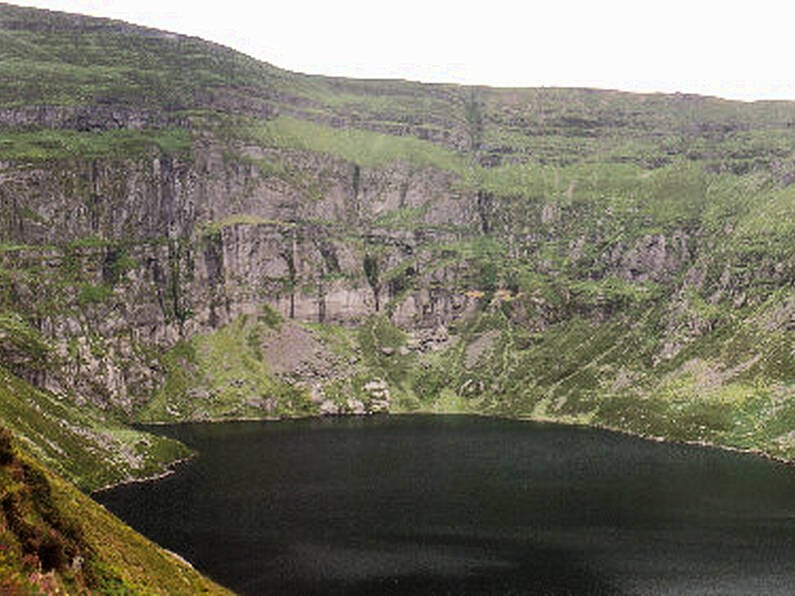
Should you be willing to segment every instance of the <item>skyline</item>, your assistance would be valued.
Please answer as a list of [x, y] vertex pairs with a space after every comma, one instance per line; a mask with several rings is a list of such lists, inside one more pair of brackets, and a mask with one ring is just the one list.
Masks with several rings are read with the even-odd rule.
[[371, 3], [349, 0], [333, 3], [297, 2], [265, 6], [234, 0], [220, 4], [194, 4], [179, 0], [158, 3], [153, 0], [21, 0], [15, 4], [113, 18], [221, 43], [281, 68], [302, 73], [359, 78], [398, 78], [425, 82], [504, 87], [588, 87], [626, 91], [701, 94], [741, 100], [795, 99], [795, 78], [780, 75], [787, 72], [789, 11], [769, 0], [758, 0], [753, 8], [673, 0], [657, 11], [648, 5], [640, 12], [636, 3], [614, 0], [597, 4], [576, 1], [548, 5], [537, 3], [527, 6], [504, 0], [493, 0], [486, 9], [466, 9], [453, 3], [406, 0], [399, 7], [374, 10]]

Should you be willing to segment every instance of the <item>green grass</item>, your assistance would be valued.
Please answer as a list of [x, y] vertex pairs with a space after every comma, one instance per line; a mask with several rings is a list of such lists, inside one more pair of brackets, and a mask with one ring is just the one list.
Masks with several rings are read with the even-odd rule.
[[119, 130], [85, 132], [47, 129], [36, 131], [0, 131], [0, 159], [8, 161], [38, 161], [59, 160], [71, 158], [87, 159], [98, 158], [125, 159], [145, 155], [153, 150], [166, 153], [190, 156], [192, 151], [192, 136], [186, 129], [172, 129], [145, 131]]
[[406, 162], [419, 167], [429, 167], [463, 173], [467, 166], [465, 160], [454, 152], [429, 142], [410, 137], [401, 137], [347, 128], [338, 128], [285, 116], [281, 116], [275, 120], [251, 124], [232, 131], [233, 136], [257, 142], [265, 146], [291, 148], [333, 155], [365, 167], [372, 167], [393, 162]]
[[49, 367], [53, 358], [53, 349], [48, 340], [36, 329], [16, 313], [0, 311], [0, 357], [6, 366], [20, 366], [32, 370], [42, 370]]
[[104, 285], [82, 284], [79, 289], [77, 300], [78, 304], [82, 307], [89, 306], [87, 305], [101, 303], [108, 299], [112, 294], [112, 289]]
[[757, 194], [752, 204], [744, 215], [739, 221], [732, 242], [737, 249], [743, 251], [762, 250], [767, 254], [776, 259], [786, 259], [791, 255], [795, 242], [795, 186], [789, 186], [785, 188], [773, 188], [766, 192]]
[[[194, 96], [201, 91], [231, 85], [250, 85], [261, 87], [269, 83], [277, 84], [286, 74], [230, 50], [194, 39], [162, 35], [116, 22], [54, 13], [45, 14], [33, 10], [4, 5], [2, 11], [0, 70], [9, 80], [0, 93], [0, 102], [9, 105], [31, 104], [45, 99], [52, 105], [65, 105], [105, 103], [113, 99], [116, 104], [156, 108], [183, 109], [195, 106]], [[41, 28], [43, 20], [49, 27]]]
[[262, 356], [259, 343], [270, 330], [278, 330], [279, 324], [273, 313], [264, 312], [260, 320], [253, 317], [242, 317], [210, 334], [194, 336], [189, 342], [182, 341], [163, 356], [167, 374], [164, 385], [146, 405], [136, 413], [136, 419], [143, 422], [281, 417], [308, 415], [311, 411], [307, 391], [274, 378]]
[[411, 355], [402, 353], [401, 349], [405, 346], [407, 338], [405, 333], [396, 327], [386, 318], [382, 316], [372, 316], [362, 323], [358, 330], [358, 344], [361, 349], [365, 362], [373, 369], [381, 372], [392, 386], [398, 387], [405, 383], [414, 359]]
[[130, 429], [99, 411], [88, 406], [80, 407], [33, 387], [5, 370], [0, 369], [0, 421], [24, 441], [26, 448], [40, 461], [83, 489], [94, 489], [108, 484], [135, 478], [143, 478], [162, 473], [167, 464], [191, 453], [184, 446], [173, 440]]
[[133, 531], [99, 505], [34, 460], [19, 446], [7, 441], [7, 431], [2, 428], [3, 460], [0, 464], [0, 501], [3, 505], [0, 514], [0, 591], [11, 594], [72, 593], [193, 595], [198, 594], [229, 594], [226, 590], [203, 577], [189, 565]]
[[215, 234], [228, 227], [232, 227], [240, 225], [251, 226], [265, 225], [272, 226], [276, 226], [280, 228], [285, 228], [294, 227], [295, 224], [288, 222], [272, 220], [257, 216], [248, 214], [235, 214], [216, 221], [209, 222], [202, 227], [203, 234]]

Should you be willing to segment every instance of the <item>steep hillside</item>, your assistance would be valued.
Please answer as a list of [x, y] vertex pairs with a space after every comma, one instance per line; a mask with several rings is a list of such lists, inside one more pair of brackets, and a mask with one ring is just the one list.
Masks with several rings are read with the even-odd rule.
[[[687, 95], [645, 95], [582, 89], [490, 89], [391, 81], [360, 81], [293, 74], [203, 41], [110, 21], [0, 5], [0, 313], [16, 326], [3, 336], [12, 348], [25, 333], [49, 346], [48, 356], [3, 357], [8, 371], [38, 389], [9, 382], [9, 395], [31, 393], [70, 412], [80, 406], [80, 429], [101, 423], [119, 438], [123, 422], [290, 416], [375, 411], [462, 411], [575, 421], [674, 439], [708, 441], [794, 458], [795, 282], [795, 102], [742, 103]], [[158, 461], [173, 448], [131, 435], [106, 447], [117, 454], [145, 449]], [[45, 454], [51, 433], [8, 422]]]
[[5, 594], [111, 593], [116, 594], [228, 594], [225, 590], [202, 577], [191, 567], [174, 555], [163, 550], [132, 531], [90, 499], [41, 467], [33, 460], [17, 450], [7, 430], [0, 428], [0, 591]]
[[[17, 315], [2, 314], [0, 318], [0, 418], [5, 426], [26, 442], [27, 449], [45, 464], [85, 489], [93, 489], [109, 484], [134, 478], [143, 478], [162, 473], [169, 463], [189, 455], [188, 449], [175, 441], [133, 429], [84, 400], [69, 401], [32, 385], [39, 378], [58, 368], [61, 362], [46, 339]], [[28, 382], [14, 373], [29, 377]]]

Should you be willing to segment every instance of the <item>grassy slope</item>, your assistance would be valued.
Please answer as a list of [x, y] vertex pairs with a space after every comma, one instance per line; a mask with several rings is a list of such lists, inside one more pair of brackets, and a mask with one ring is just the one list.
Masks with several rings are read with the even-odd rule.
[[278, 110], [305, 119], [388, 133], [419, 136], [456, 149], [477, 150], [481, 157], [560, 163], [596, 158], [602, 161], [633, 161], [656, 166], [677, 155], [745, 168], [787, 154], [793, 146], [789, 126], [795, 119], [795, 106], [785, 102], [762, 102], [750, 105], [712, 98], [676, 95], [646, 95], [579, 89], [495, 89], [423, 84], [400, 81], [364, 81], [301, 75], [284, 71], [215, 44], [107, 20], [0, 5], [0, 81], [0, 106], [108, 106], [156, 112], [174, 125], [218, 113], [257, 117]]
[[152, 149], [162, 152], [180, 155], [189, 155], [191, 150], [191, 136], [185, 129], [176, 129], [141, 131], [116, 130], [93, 132], [84, 132], [69, 130], [6, 131], [0, 138], [0, 152], [6, 160], [26, 162], [73, 158], [88, 159], [99, 157], [123, 158], [145, 154]]
[[81, 409], [63, 401], [46, 392], [33, 387], [0, 367], [0, 421], [25, 440], [27, 450], [41, 461], [83, 489], [90, 490], [134, 478], [146, 478], [162, 473], [168, 463], [188, 456], [191, 452], [178, 442], [132, 429], [87, 406]]
[[20, 317], [0, 311], [0, 418], [4, 425], [25, 441], [27, 450], [41, 461], [82, 488], [92, 490], [108, 484], [135, 478], [149, 477], [163, 472], [168, 462], [188, 456], [189, 450], [177, 442], [132, 429], [101, 411], [88, 405], [79, 407], [44, 390], [35, 388], [14, 372], [31, 374], [52, 373], [57, 367], [57, 360], [46, 340]]
[[11, 445], [7, 431], [0, 429], [0, 504], [0, 591], [11, 594], [68, 593], [157, 594], [224, 594], [228, 592], [200, 575], [194, 569], [133, 531], [89, 498]]
[[168, 352], [163, 359], [168, 375], [164, 386], [136, 414], [136, 419], [142, 422], [176, 422], [182, 420], [215, 420], [248, 418], [305, 416], [313, 413], [305, 390], [294, 387], [272, 375], [268, 365], [264, 360], [260, 345], [263, 336], [279, 325], [278, 315], [269, 310], [260, 318], [244, 317], [210, 334], [195, 336], [188, 341], [183, 341]]

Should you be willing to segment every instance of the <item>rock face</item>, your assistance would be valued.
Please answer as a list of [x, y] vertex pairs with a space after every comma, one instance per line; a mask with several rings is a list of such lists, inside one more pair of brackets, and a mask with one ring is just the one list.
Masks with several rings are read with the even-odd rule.
[[[62, 378], [48, 379], [48, 387], [61, 392], [70, 390], [129, 409], [133, 400], [145, 397], [158, 382], [158, 374], [140, 354], [138, 346], [167, 349], [183, 337], [216, 329], [244, 314], [257, 314], [266, 303], [291, 320], [353, 324], [382, 308], [404, 289], [386, 281], [373, 288], [364, 271], [367, 252], [377, 251], [380, 271], [392, 270], [432, 242], [450, 242], [458, 235], [441, 231], [389, 231], [372, 225], [382, 213], [404, 208], [423, 210], [423, 228], [445, 224], [464, 226], [474, 219], [473, 197], [452, 195], [450, 174], [430, 170], [421, 174], [399, 164], [367, 170], [335, 158], [289, 151], [284, 159], [310, 181], [292, 185], [277, 177], [264, 175], [248, 162], [224, 162], [217, 146], [197, 144], [192, 161], [164, 155], [122, 161], [71, 161], [31, 166], [5, 163], [0, 170], [0, 222], [3, 242], [20, 248], [2, 253], [4, 269], [52, 271], [34, 278], [12, 277], [4, 280], [6, 293], [35, 300], [40, 329], [59, 344], [59, 354], [67, 363]], [[445, 288], [407, 293], [396, 306], [396, 319], [405, 325], [430, 325], [449, 320], [463, 309], [461, 297]], [[306, 184], [323, 189], [307, 197]], [[46, 312], [45, 304], [72, 305]], [[70, 278], [72, 288], [58, 282], [59, 277]], [[264, 154], [247, 148], [245, 156]], [[406, 275], [421, 276], [414, 267]]]
[[656, 282], [667, 281], [672, 275], [681, 271], [689, 262], [691, 257], [688, 248], [688, 234], [681, 230], [676, 230], [668, 237], [661, 234], [645, 236], [637, 241], [634, 246], [625, 251], [621, 245], [614, 247], [614, 252], [617, 256], [617, 269], [620, 276], [629, 281], [651, 281]]
[[[27, 303], [38, 328], [55, 341], [63, 372], [43, 379], [45, 387], [130, 411], [136, 402], [145, 401], [161, 383], [163, 371], [147, 351], [172, 348], [180, 339], [215, 330], [243, 315], [257, 315], [266, 303], [288, 320], [354, 325], [373, 313], [387, 314], [397, 326], [410, 331], [445, 329], [456, 321], [467, 319], [491, 298], [479, 290], [488, 271], [472, 269], [470, 258], [454, 247], [496, 234], [517, 256], [531, 254], [544, 244], [566, 242], [566, 259], [587, 264], [589, 276], [620, 278], [630, 283], [668, 283], [694, 264], [692, 233], [683, 228], [610, 243], [594, 234], [587, 213], [576, 206], [565, 207], [545, 201], [527, 201], [519, 211], [511, 197], [483, 197], [481, 192], [461, 190], [458, 178], [450, 172], [398, 162], [365, 168], [336, 157], [301, 150], [238, 146], [232, 160], [216, 142], [196, 140], [191, 158], [160, 153], [122, 160], [69, 160], [37, 165], [10, 163], [0, 165], [0, 234], [8, 249], [1, 254], [3, 269], [37, 274], [4, 276], [2, 290], [16, 302]], [[541, 301], [526, 315], [528, 327], [542, 329], [561, 316]], [[274, 175], [255, 164], [275, 157], [297, 176]], [[556, 276], [557, 263], [540, 260], [537, 271]], [[611, 313], [609, 303], [586, 312], [600, 320]], [[388, 225], [395, 214], [410, 214], [410, 225]]]
[[[287, 319], [353, 325], [375, 312], [385, 312], [402, 328], [412, 330], [442, 328], [475, 312], [482, 298], [467, 292], [480, 282], [463, 258], [439, 267], [437, 248], [480, 237], [484, 212], [477, 192], [459, 192], [450, 173], [429, 169], [418, 171], [405, 164], [366, 168], [327, 156], [290, 150], [281, 157], [303, 176], [299, 183], [263, 173], [250, 162], [224, 160], [219, 146], [197, 142], [192, 160], [162, 154], [121, 161], [96, 160], [59, 162], [33, 167], [8, 163], [0, 168], [0, 218], [3, 242], [24, 247], [3, 253], [3, 268], [54, 272], [32, 278], [14, 277], [5, 280], [5, 291], [21, 298], [35, 297], [39, 327], [57, 343], [64, 373], [47, 379], [46, 386], [60, 393], [69, 392], [129, 410], [136, 401], [145, 400], [160, 383], [161, 372], [141, 348], [169, 349], [183, 338], [217, 329], [243, 315], [257, 315], [267, 303]], [[670, 278], [690, 263], [686, 233], [677, 231], [669, 237], [659, 234], [609, 246], [601, 258], [605, 275], [615, 275], [630, 281], [658, 281]], [[543, 203], [530, 206], [525, 216], [552, 229], [571, 214]], [[383, 227], [378, 220], [386, 213], [420, 214], [409, 229]], [[499, 229], [511, 243], [525, 243], [514, 220]], [[245, 158], [264, 158], [268, 151], [246, 146]], [[367, 259], [379, 271], [368, 276]], [[72, 305], [48, 311], [44, 304]], [[500, 214], [501, 205], [495, 200], [490, 212]], [[59, 276], [70, 278], [71, 284], [59, 283]]]
[[36, 128], [65, 129], [83, 131], [109, 130], [118, 129], [143, 130], [149, 128], [161, 128], [169, 126], [181, 126], [185, 124], [184, 118], [170, 117], [157, 112], [133, 107], [98, 105], [88, 106], [57, 106], [37, 105], [14, 108], [0, 109], [0, 126], [12, 128]]

